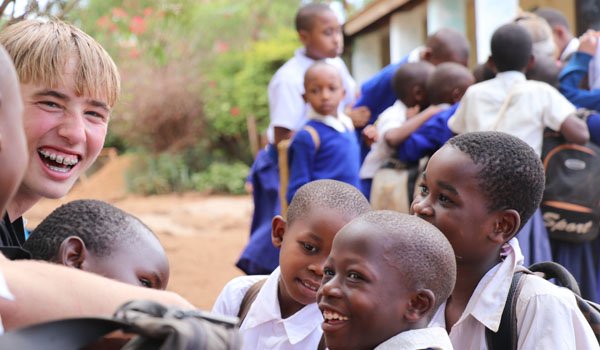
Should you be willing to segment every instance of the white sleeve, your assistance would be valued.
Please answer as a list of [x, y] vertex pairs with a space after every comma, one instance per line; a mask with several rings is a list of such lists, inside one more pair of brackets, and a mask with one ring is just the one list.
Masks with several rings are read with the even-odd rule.
[[258, 281], [267, 277], [263, 275], [255, 275], [251, 276], [243, 276], [235, 278], [227, 283], [217, 298], [212, 308], [211, 312], [217, 314], [227, 316], [237, 317], [240, 307], [241, 302], [249, 288]]
[[275, 127], [282, 127], [291, 130], [295, 130], [299, 123], [304, 118], [305, 102], [303, 99], [303, 86], [289, 79], [287, 79], [276, 73], [268, 87], [270, 119], [270, 124]]
[[562, 124], [568, 116], [576, 111], [575, 106], [571, 103], [557, 90], [551, 86], [544, 86], [547, 90], [546, 94], [547, 98], [545, 105], [543, 120], [543, 124], [555, 131], [559, 131]]
[[518, 349], [528, 350], [533, 349], [545, 350], [554, 349], [567, 350], [574, 349], [589, 350], [600, 349], [592, 329], [577, 306], [572, 292], [564, 288], [553, 286], [548, 281], [546, 286], [540, 286], [538, 282], [537, 291], [525, 292], [525, 286], [520, 296], [517, 306]]

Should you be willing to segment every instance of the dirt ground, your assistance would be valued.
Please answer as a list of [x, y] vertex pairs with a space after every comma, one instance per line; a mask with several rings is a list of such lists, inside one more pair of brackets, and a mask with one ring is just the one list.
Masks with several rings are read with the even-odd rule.
[[192, 193], [144, 197], [125, 194], [124, 170], [130, 162], [129, 158], [119, 157], [110, 161], [93, 175], [77, 184], [68, 196], [59, 200], [42, 200], [25, 215], [29, 227], [34, 227], [56, 207], [73, 199], [90, 198], [105, 200], [122, 209], [135, 215], [147, 224], [159, 237], [166, 251], [170, 261], [171, 273], [168, 289], [177, 292], [201, 309], [210, 309], [213, 303], [224, 284], [232, 278], [243, 274], [234, 265], [248, 238], [248, 232], [253, 208], [251, 196], [221, 196]]

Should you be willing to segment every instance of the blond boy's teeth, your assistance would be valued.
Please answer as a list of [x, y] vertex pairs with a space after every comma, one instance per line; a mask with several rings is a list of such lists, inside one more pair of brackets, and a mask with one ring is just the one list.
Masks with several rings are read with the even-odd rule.
[[40, 150], [39, 153], [40, 154], [44, 157], [53, 161], [54, 161], [59, 164], [63, 164], [69, 166], [73, 166], [79, 162], [78, 157], [76, 156], [67, 156], [59, 155], [52, 153], [49, 152], [45, 150]]
[[323, 316], [325, 320], [336, 320], [345, 321], [349, 319], [347, 318], [349, 317], [343, 316], [335, 312], [327, 310], [323, 311]]

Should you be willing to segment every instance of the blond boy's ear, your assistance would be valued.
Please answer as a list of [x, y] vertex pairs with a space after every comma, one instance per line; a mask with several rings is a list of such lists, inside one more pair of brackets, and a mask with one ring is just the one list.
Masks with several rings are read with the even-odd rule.
[[278, 215], [273, 218], [272, 223], [272, 243], [276, 248], [280, 248], [283, 240], [283, 237], [286, 231], [287, 223], [286, 221], [282, 216]]
[[488, 237], [494, 242], [498, 244], [503, 244], [509, 240], [517, 234], [521, 223], [520, 215], [516, 210], [512, 209], [508, 209], [497, 212], [494, 222], [494, 226], [491, 233]]
[[62, 242], [59, 248], [58, 257], [57, 255], [58, 260], [56, 262], [64, 265], [70, 267], [81, 269], [87, 255], [87, 249], [84, 242], [80, 237], [74, 236], [69, 236]]
[[409, 302], [404, 314], [404, 318], [410, 323], [416, 323], [425, 320], [425, 327], [427, 322], [426, 317], [433, 308], [435, 301], [435, 295], [431, 290], [427, 289], [421, 289], [414, 293]]

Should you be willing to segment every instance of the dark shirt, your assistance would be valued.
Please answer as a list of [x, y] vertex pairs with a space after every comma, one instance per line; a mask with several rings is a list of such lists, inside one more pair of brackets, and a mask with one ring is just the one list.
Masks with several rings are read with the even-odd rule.
[[7, 258], [12, 260], [23, 259], [30, 259], [31, 257], [30, 253], [21, 246], [25, 241], [24, 227], [22, 217], [20, 217], [12, 223], [7, 213], [6, 213], [0, 223], [0, 250]]

